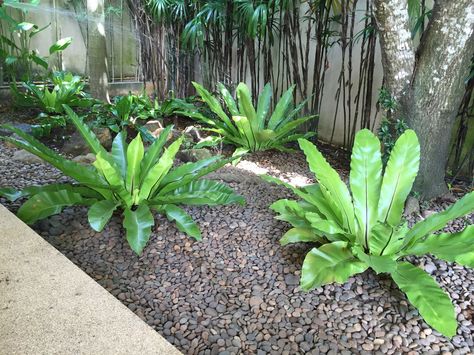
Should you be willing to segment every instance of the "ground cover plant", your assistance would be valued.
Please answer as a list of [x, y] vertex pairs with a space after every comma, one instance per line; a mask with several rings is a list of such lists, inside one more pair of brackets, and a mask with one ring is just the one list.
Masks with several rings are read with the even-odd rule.
[[199, 178], [229, 163], [233, 158], [225, 159], [217, 156], [173, 168], [173, 161], [183, 141], [182, 136], [165, 148], [171, 127], [166, 128], [146, 151], [139, 134], [127, 145], [125, 131], [120, 131], [114, 139], [111, 152], [107, 152], [90, 129], [69, 107], [65, 106], [68, 115], [96, 157], [95, 163], [85, 166], [64, 158], [31, 136], [10, 125], [1, 126], [17, 134], [20, 138], [2, 137], [5, 141], [36, 155], [52, 165], [77, 182], [73, 184], [55, 184], [43, 186], [32, 186], [19, 191], [7, 188], [0, 189], [0, 194], [12, 200], [22, 197], [30, 198], [18, 209], [18, 217], [29, 224], [61, 212], [66, 206], [83, 205], [88, 206], [88, 221], [94, 230], [101, 231], [117, 209], [123, 210], [123, 226], [126, 231], [126, 239], [135, 253], [140, 254], [148, 241], [155, 222], [151, 209], [164, 214], [171, 221], [175, 221], [178, 229], [198, 240], [202, 237], [199, 228], [188, 214], [177, 205], [214, 205], [234, 203], [244, 203], [244, 200], [223, 183]]
[[474, 192], [470, 192], [443, 212], [433, 214], [410, 228], [402, 219], [405, 200], [410, 192], [419, 167], [420, 148], [416, 134], [411, 130], [405, 131], [395, 143], [383, 175], [379, 139], [368, 130], [362, 130], [356, 136], [351, 159], [350, 190], [313, 144], [301, 138], [298, 143], [305, 154], [311, 171], [315, 174], [318, 183], [301, 188], [296, 188], [273, 177], [263, 176], [267, 181], [285, 185], [299, 197], [300, 201], [283, 199], [272, 204], [271, 209], [278, 213], [277, 218], [289, 222], [293, 227], [281, 239], [281, 245], [303, 242], [318, 243], [304, 258], [300, 283], [303, 290], [310, 290], [333, 282], [344, 283], [350, 277], [371, 268], [377, 273], [388, 273], [416, 308], [427, 323], [444, 335], [451, 337], [456, 334], [457, 325], [454, 308], [449, 297], [429, 274], [402, 258], [406, 256], [431, 254], [441, 259], [474, 268], [474, 226], [469, 226], [457, 233], [432, 234], [454, 219], [474, 211]]
[[197, 111], [179, 111], [180, 114], [193, 118], [211, 127], [209, 130], [222, 136], [224, 142], [234, 145], [239, 149], [235, 152], [248, 151], [252, 152], [271, 149], [286, 150], [285, 145], [302, 137], [309, 138], [316, 133], [297, 133], [297, 128], [317, 116], [297, 117], [305, 105], [305, 101], [295, 107], [293, 105], [293, 96], [294, 86], [287, 90], [278, 101], [272, 113], [271, 109], [272, 91], [270, 84], [266, 85], [258, 98], [257, 108], [253, 106], [249, 88], [245, 83], [241, 83], [236, 87], [237, 101], [233, 98], [228, 89], [222, 83], [218, 84], [220, 95], [225, 105], [227, 111], [226, 113], [218, 98], [214, 97], [211, 93], [198, 83], [193, 82], [195, 89], [216, 117], [208, 117]]

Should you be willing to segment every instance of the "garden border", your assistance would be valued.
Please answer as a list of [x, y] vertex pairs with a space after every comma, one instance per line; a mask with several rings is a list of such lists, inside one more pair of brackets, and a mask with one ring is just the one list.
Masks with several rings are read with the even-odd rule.
[[17, 354], [153, 354], [177, 355], [181, 353], [149, 326], [25, 224], [0, 203], [0, 353]]

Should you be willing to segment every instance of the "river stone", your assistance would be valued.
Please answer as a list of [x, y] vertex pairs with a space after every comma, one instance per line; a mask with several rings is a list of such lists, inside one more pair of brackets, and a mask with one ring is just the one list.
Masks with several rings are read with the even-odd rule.
[[12, 159], [26, 164], [31, 164], [44, 163], [42, 159], [35, 155], [27, 151], [23, 150], [18, 150], [13, 154]]

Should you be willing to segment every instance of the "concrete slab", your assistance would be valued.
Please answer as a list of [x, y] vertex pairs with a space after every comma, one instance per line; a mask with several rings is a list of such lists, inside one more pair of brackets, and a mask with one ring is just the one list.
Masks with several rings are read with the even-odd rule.
[[0, 354], [36, 354], [161, 354], [172, 355], [180, 353], [161, 336], [81, 270], [0, 204]]

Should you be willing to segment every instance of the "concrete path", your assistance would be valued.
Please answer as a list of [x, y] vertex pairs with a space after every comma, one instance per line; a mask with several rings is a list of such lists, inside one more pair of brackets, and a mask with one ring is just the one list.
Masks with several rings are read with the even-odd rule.
[[0, 355], [23, 354], [102, 354], [161, 354], [172, 355], [180, 353], [156, 332], [70, 261], [0, 204]]

